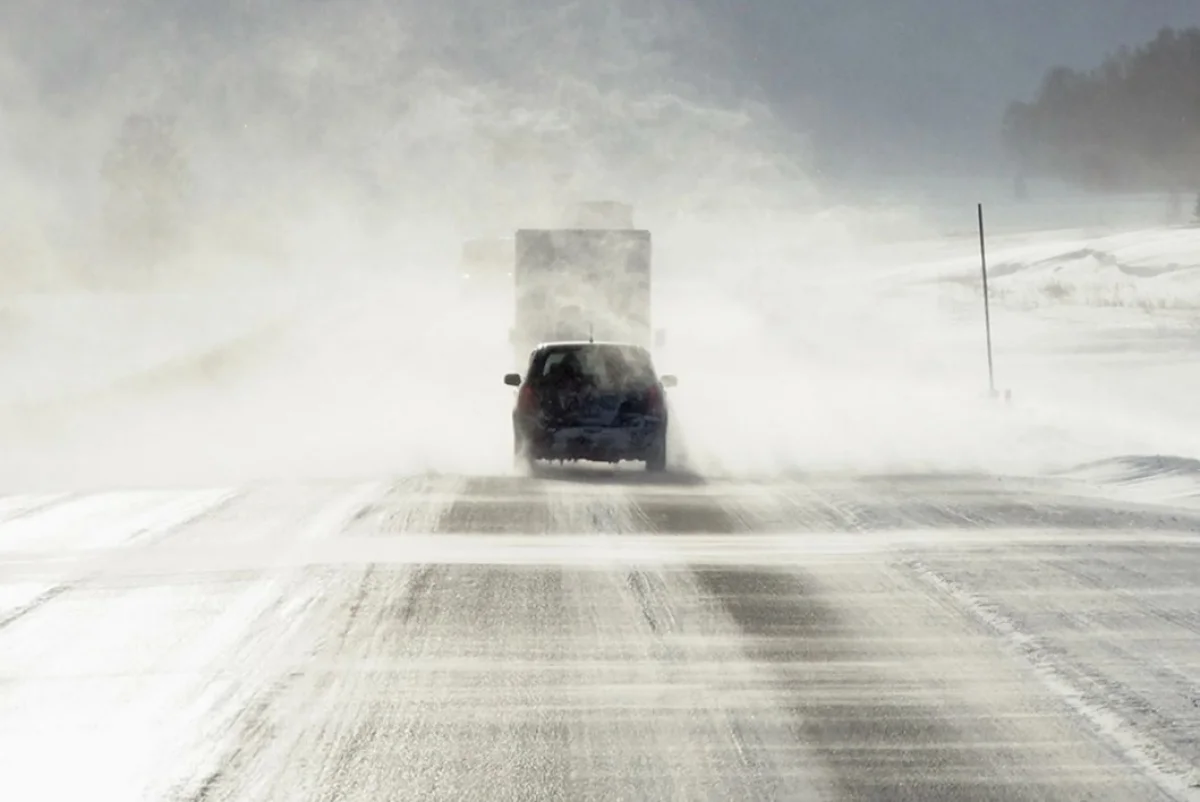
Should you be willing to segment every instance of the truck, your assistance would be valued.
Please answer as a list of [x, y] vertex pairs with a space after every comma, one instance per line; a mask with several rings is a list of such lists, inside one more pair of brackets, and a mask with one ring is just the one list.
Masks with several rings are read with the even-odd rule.
[[651, 272], [652, 236], [648, 230], [634, 228], [628, 205], [603, 202], [578, 205], [568, 219], [569, 227], [548, 229], [521, 229], [516, 232], [514, 278], [515, 315], [510, 337], [516, 366], [523, 366], [537, 345], [548, 341], [591, 340], [617, 341], [650, 348], [664, 340], [651, 329]]

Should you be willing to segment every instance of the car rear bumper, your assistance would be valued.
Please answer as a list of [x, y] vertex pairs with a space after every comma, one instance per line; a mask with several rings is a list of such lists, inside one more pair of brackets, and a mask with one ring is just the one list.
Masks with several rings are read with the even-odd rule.
[[616, 462], [626, 460], [644, 460], [662, 448], [666, 422], [632, 427], [567, 427], [555, 429], [538, 429], [526, 431], [521, 439], [529, 457], [535, 459], [583, 460], [601, 462]]

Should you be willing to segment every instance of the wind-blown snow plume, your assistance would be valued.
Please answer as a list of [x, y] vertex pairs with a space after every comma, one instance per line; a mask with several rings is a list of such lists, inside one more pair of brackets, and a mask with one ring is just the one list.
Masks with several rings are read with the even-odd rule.
[[[63, 461], [103, 482], [122, 481], [123, 472], [194, 478], [198, 464], [250, 475], [285, 472], [495, 467], [485, 454], [505, 454], [504, 390], [489, 394], [508, 326], [503, 302], [468, 307], [455, 293], [453, 266], [463, 238], [550, 221], [567, 201], [606, 196], [635, 203], [640, 224], [653, 226], [690, 211], [775, 205], [808, 186], [790, 137], [776, 127], [699, 11], [676, 3], [448, 2], [145, 3], [128, 0], [106, 5], [15, 2], [0, 10], [0, 91], [6, 111], [0, 149], [13, 173], [0, 204], [25, 211], [0, 221], [0, 243], [9, 255], [0, 279], [11, 291], [6, 310], [11, 336], [0, 343], [21, 367], [6, 376], [4, 421], [10, 444], [50, 477]], [[154, 248], [133, 242], [140, 214], [163, 214], [165, 192], [179, 219], [155, 227]], [[58, 292], [35, 302], [18, 294], [36, 287]], [[496, 414], [480, 415], [481, 397]]]
[[[0, 193], [0, 283], [8, 292], [0, 324], [0, 350], [7, 359], [0, 427], [12, 468], [0, 481], [42, 484], [233, 480], [280, 475], [374, 474], [423, 468], [458, 471], [507, 470], [509, 392], [498, 383], [506, 365], [510, 299], [459, 296], [455, 268], [463, 240], [551, 222], [571, 200], [606, 198], [632, 202], [637, 224], [655, 232], [655, 317], [671, 331], [661, 367], [681, 374], [678, 415], [702, 470], [775, 471], [808, 465], [985, 465], [1009, 455], [1018, 425], [961, 398], [974, 381], [975, 342], [926, 295], [910, 294], [894, 269], [952, 246], [877, 247], [928, 233], [914, 209], [835, 204], [807, 167], [803, 131], [781, 129], [706, 16], [689, 2], [578, 3], [547, 0], [191, 2], [39, 3], [19, 0], [0, 8], [0, 159], [10, 179]], [[1043, 456], [1048, 447], [1031, 436], [1023, 456]], [[743, 409], [747, 386], [761, 400]]]
[[[593, 5], [542, 0], [437, 3], [393, 2], [143, 3], [127, 1], [105, 6], [62, 4], [50, 12], [32, 3], [9, 4], [3, 13], [4, 49], [25, 71], [1, 70], [6, 107], [15, 110], [6, 143], [33, 156], [37, 179], [52, 186], [60, 198], [94, 198], [100, 191], [96, 167], [127, 114], [152, 113], [173, 117], [195, 178], [192, 212], [207, 265], [220, 247], [212, 240], [233, 229], [248, 237], [245, 217], [253, 217], [258, 237], [298, 244], [283, 251], [289, 262], [323, 236], [426, 233], [455, 226], [504, 225], [551, 211], [567, 197], [611, 195], [674, 209], [739, 194], [759, 197], [799, 178], [763, 106], [748, 100], [753, 91], [736, 84], [734, 65], [699, 13], [687, 4], [619, 2]], [[62, 215], [76, 224], [87, 218], [87, 204], [77, 200]]]

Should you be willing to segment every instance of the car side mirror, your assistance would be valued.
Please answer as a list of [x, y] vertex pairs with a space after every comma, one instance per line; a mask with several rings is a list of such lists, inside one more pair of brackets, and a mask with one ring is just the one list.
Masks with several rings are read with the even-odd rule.
[[673, 375], [668, 374], [660, 377], [660, 381], [663, 387], [668, 388], [676, 387], [678, 383], [677, 377]]
[[504, 380], [505, 385], [513, 387], [519, 387], [521, 383], [521, 375], [516, 373], [510, 373], [505, 375]]

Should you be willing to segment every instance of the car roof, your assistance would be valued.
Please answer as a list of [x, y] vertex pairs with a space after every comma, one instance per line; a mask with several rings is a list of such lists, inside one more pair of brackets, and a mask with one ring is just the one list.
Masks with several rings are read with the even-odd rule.
[[601, 346], [627, 348], [641, 350], [648, 350], [643, 346], [633, 343], [618, 341], [613, 341], [599, 340], [595, 341], [587, 340], [564, 340], [562, 341], [552, 341], [539, 344], [535, 350], [539, 351], [565, 347]]

